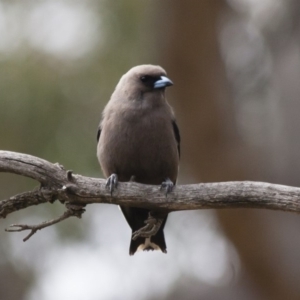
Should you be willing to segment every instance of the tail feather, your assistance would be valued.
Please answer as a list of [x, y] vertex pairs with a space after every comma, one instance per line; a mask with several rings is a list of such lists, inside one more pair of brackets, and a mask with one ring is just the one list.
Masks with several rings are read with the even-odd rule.
[[[164, 219], [164, 220], [155, 236], [153, 236], [150, 238], [146, 238], [140, 237], [135, 240], [131, 239], [129, 251], [129, 254], [132, 255], [138, 250], [147, 250], [145, 251], [154, 250], [160, 250], [164, 253], [166, 253], [166, 245], [163, 231], [167, 218], [167, 213], [157, 212], [156, 213], [161, 216], [159, 217]], [[145, 220], [147, 220], [150, 211], [146, 209], [138, 208], [127, 207], [121, 206], [121, 209], [126, 219], [132, 230], [132, 233], [140, 229], [145, 226]]]
[[140, 237], [135, 240], [131, 240], [129, 252], [130, 255], [134, 255], [135, 252], [141, 250], [145, 251], [154, 250], [160, 250], [164, 253], [167, 253], [165, 240], [164, 236], [163, 229], [160, 229], [155, 236], [153, 236], [149, 238], [144, 238]]

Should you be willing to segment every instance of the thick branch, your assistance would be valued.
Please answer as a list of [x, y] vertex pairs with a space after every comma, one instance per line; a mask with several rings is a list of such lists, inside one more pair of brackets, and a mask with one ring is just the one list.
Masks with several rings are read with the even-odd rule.
[[119, 183], [118, 188], [111, 197], [110, 193], [105, 187], [105, 180], [74, 175], [57, 164], [53, 164], [45, 160], [29, 155], [5, 151], [0, 151], [0, 172], [14, 173], [35, 179], [42, 184], [42, 189], [17, 195], [6, 200], [0, 201], [0, 217], [4, 217], [11, 212], [30, 206], [57, 199], [63, 202], [67, 201], [74, 204], [84, 205], [92, 203], [107, 203], [155, 209], [166, 209], [170, 211], [183, 210], [231, 208], [256, 208], [271, 209], [294, 212], [300, 212], [300, 188], [260, 182], [233, 182], [207, 183], [187, 185], [179, 185], [175, 187], [173, 192], [166, 197], [160, 190], [158, 186], [144, 185], [131, 182], [127, 183]]

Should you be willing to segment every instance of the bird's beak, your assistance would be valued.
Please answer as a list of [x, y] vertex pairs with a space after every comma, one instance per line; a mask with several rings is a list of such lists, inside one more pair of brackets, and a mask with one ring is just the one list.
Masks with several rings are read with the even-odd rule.
[[168, 86], [172, 86], [173, 84], [173, 82], [168, 78], [164, 76], [161, 76], [159, 80], [158, 80], [154, 83], [154, 87], [155, 89], [164, 88]]

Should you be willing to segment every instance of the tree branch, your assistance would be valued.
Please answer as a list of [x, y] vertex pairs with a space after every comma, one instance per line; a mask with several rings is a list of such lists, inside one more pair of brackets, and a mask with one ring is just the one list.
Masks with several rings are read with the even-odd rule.
[[238, 208], [250, 208], [271, 209], [292, 212], [300, 212], [300, 188], [261, 182], [252, 182], [248, 181], [238, 182], [205, 183], [186, 185], [177, 185], [167, 197], [160, 190], [158, 186], [150, 185], [144, 185], [132, 182], [124, 183], [120, 182], [117, 189], [112, 196], [105, 186], [106, 180], [81, 176], [66, 170], [59, 164], [53, 164], [40, 158], [24, 154], [6, 151], [0, 151], [0, 172], [13, 173], [32, 178], [41, 183], [41, 188], [16, 195], [8, 199], [0, 201], [0, 218], [5, 218], [8, 214], [27, 207], [57, 200], [61, 202], [83, 206], [93, 203], [104, 203], [153, 209], [162, 209], [170, 211], [203, 209]]
[[43, 222], [40, 224], [36, 225], [18, 224], [14, 224], [10, 225], [8, 229], [5, 229], [5, 231], [10, 232], [18, 232], [26, 230], [31, 230], [31, 232], [23, 239], [24, 243], [26, 241], [39, 230], [55, 224], [60, 222], [72, 216], [77, 216], [75, 217], [81, 218], [81, 216], [85, 211], [86, 210], [81, 207], [83, 206], [78, 206], [72, 205], [68, 204], [70, 205], [65, 205], [67, 206], [67, 210], [60, 217], [47, 221]]

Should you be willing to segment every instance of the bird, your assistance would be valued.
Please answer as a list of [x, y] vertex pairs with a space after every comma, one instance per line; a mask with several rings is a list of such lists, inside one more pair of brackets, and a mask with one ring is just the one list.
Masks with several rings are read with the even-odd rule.
[[[97, 157], [104, 175], [107, 179], [106, 185], [112, 194], [117, 187], [118, 182], [125, 182], [134, 181], [138, 183], [154, 185], [161, 185], [161, 189], [165, 189], [166, 195], [172, 191], [177, 179], [180, 155], [180, 135], [173, 109], [166, 100], [165, 89], [173, 84], [162, 67], [154, 65], [147, 64], [135, 66], [122, 76], [104, 109], [97, 133]], [[166, 244], [163, 231], [169, 211], [161, 209], [152, 210], [136, 207], [119, 206], [132, 231], [129, 254], [133, 255], [137, 250], [160, 250], [166, 254]]]

